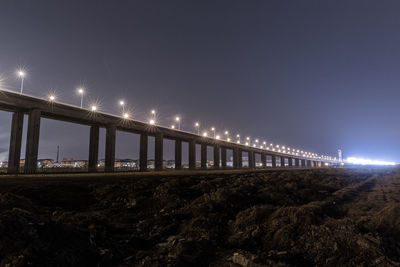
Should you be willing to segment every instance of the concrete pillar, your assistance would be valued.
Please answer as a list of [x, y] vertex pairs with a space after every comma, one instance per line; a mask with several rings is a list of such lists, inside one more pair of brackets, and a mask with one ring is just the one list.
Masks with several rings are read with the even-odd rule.
[[213, 167], [217, 169], [220, 167], [220, 147], [218, 145], [214, 145], [213, 149], [214, 159], [214, 163]]
[[255, 169], [255, 155], [254, 151], [248, 151], [248, 162], [249, 168], [253, 169], [254, 167]]
[[155, 137], [155, 170], [158, 171], [162, 170], [163, 168], [163, 138], [162, 134], [157, 134]]
[[207, 145], [204, 143], [202, 143], [201, 146], [201, 167], [202, 169], [206, 169], [207, 167]]
[[96, 172], [97, 168], [98, 161], [99, 143], [99, 126], [94, 125], [90, 127], [90, 131], [89, 150], [88, 171], [91, 172]]
[[13, 174], [15, 174], [19, 172], [20, 163], [21, 149], [22, 137], [23, 125], [24, 113], [20, 111], [18, 111], [13, 113], [11, 127], [11, 132], [9, 149], [8, 168], [8, 173]]
[[175, 140], [175, 169], [178, 170], [182, 169], [182, 141], [180, 140]]
[[288, 159], [288, 166], [291, 167], [293, 166], [293, 160], [290, 156]]
[[195, 140], [191, 140], [190, 142], [189, 140], [189, 169], [194, 170], [196, 167], [196, 144]]
[[306, 165], [307, 167], [311, 167], [311, 160], [306, 160]]
[[281, 167], [285, 167], [285, 157], [281, 156], [280, 158], [281, 162]]
[[276, 167], [276, 156], [275, 155], [271, 155], [272, 167]]
[[227, 148], [225, 147], [221, 147], [221, 164], [222, 168], [226, 168], [227, 166]]
[[261, 153], [261, 160], [262, 168], [266, 168], [267, 164], [266, 166], [266, 154], [265, 153]]
[[232, 155], [233, 159], [233, 168], [237, 169], [238, 167], [239, 169], [239, 149], [235, 147], [234, 146]]
[[243, 152], [240, 148], [238, 151], [238, 168], [243, 168]]
[[40, 127], [40, 123], [41, 111], [36, 109], [29, 112], [28, 123], [27, 135], [26, 150], [25, 160], [24, 173], [35, 173], [37, 169], [38, 151], [39, 143]]
[[295, 158], [295, 166], [298, 167], [299, 167], [299, 165], [300, 163], [298, 158]]
[[148, 135], [143, 133], [140, 136], [140, 148], [139, 163], [140, 171], [146, 171], [147, 169], [148, 151]]
[[306, 167], [306, 160], [304, 159], [299, 160], [301, 161], [301, 163], [302, 167]]
[[106, 136], [105, 157], [105, 172], [112, 172], [114, 171], [115, 161], [115, 154], [116, 134], [116, 126], [112, 124], [106, 127]]

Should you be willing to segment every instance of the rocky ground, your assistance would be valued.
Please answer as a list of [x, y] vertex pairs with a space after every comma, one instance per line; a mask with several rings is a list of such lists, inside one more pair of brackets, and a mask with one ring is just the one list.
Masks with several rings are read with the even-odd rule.
[[393, 169], [360, 169], [356, 170], [340, 169], [319, 169], [315, 170], [287, 170], [232, 174], [215, 174], [186, 176], [58, 178], [0, 178], [0, 266], [6, 266], [341, 266], [400, 266], [400, 171]]

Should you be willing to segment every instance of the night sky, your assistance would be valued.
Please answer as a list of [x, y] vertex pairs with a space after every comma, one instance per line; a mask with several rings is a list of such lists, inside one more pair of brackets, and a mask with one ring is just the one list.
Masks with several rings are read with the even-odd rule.
[[[400, 19], [400, 2], [396, 0], [324, 1], [232, 1], [164, 1], [80, 1], [2, 0], [0, 6], [0, 72], [4, 88], [19, 91], [20, 82], [15, 73], [19, 66], [27, 70], [24, 92], [42, 98], [54, 90], [60, 101], [78, 105], [80, 100], [75, 89], [82, 84], [86, 88], [85, 105], [93, 101], [101, 101], [101, 110], [116, 114], [121, 113], [118, 101], [123, 98], [136, 119], [146, 120], [152, 107], [157, 110], [159, 124], [170, 126], [176, 114], [181, 116], [183, 130], [194, 131], [193, 123], [199, 121], [203, 129], [214, 126], [221, 134], [224, 130], [262, 140], [314, 152], [335, 155], [338, 148], [342, 148], [345, 156], [358, 156], [400, 162]], [[42, 120], [39, 158], [55, 158], [57, 145], [61, 145], [61, 158], [88, 159], [89, 127], [47, 120]], [[117, 137], [117, 158], [138, 158], [138, 136], [121, 132]], [[0, 160], [7, 159], [11, 113], [0, 112]], [[163, 157], [174, 159], [170, 148]], [[101, 144], [100, 158], [104, 158], [104, 148]]]

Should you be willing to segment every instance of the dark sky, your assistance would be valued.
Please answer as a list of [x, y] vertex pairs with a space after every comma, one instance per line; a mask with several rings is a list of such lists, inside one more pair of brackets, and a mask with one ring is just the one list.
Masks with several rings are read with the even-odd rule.
[[[19, 91], [19, 81], [14, 72], [21, 65], [28, 71], [24, 92], [42, 98], [55, 89], [60, 100], [67, 103], [80, 104], [75, 89], [82, 84], [87, 88], [86, 104], [93, 100], [100, 100], [104, 111], [119, 114], [118, 99], [124, 98], [137, 119], [145, 120], [152, 108], [157, 108], [160, 124], [170, 125], [175, 115], [182, 116], [182, 129], [193, 130], [194, 121], [200, 121], [203, 127], [215, 126], [220, 132], [228, 128], [229, 132], [315, 152], [335, 154], [338, 148], [342, 148], [345, 156], [360, 156], [400, 162], [400, 127], [398, 122], [400, 93], [400, 2], [396, 0], [290, 1], [187, 1], [80, 1], [2, 0], [0, 7], [0, 73], [4, 79], [4, 87]], [[41, 133], [39, 157], [55, 157], [57, 143], [61, 145], [61, 157], [87, 158], [88, 127], [43, 120]], [[118, 134], [117, 157], [137, 158], [138, 137], [130, 134]], [[0, 112], [0, 157], [7, 158], [10, 123], [10, 113]]]

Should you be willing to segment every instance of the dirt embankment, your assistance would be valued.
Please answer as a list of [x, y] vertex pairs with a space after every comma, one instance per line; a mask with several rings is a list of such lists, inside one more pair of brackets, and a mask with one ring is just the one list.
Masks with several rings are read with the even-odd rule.
[[354, 170], [326, 169], [321, 170], [273, 171], [263, 173], [202, 175], [179, 177], [53, 179], [0, 180], [0, 266], [6, 266], [221, 266], [356, 266], [400, 266], [400, 173], [392, 170]]

